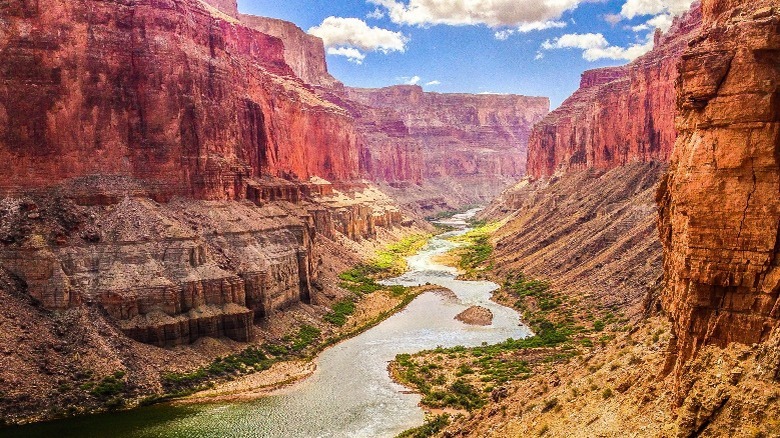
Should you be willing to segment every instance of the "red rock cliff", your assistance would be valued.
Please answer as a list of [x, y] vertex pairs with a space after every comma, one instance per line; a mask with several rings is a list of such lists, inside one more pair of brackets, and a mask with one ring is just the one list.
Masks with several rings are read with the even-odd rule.
[[372, 179], [401, 186], [405, 183], [428, 184], [444, 188], [438, 192], [457, 194], [463, 202], [471, 203], [489, 200], [524, 173], [526, 147], [531, 127], [549, 111], [549, 102], [547, 98], [510, 95], [483, 95], [425, 93], [420, 86], [395, 86], [381, 89], [345, 88], [346, 98], [357, 103], [356, 116], [361, 136], [362, 153], [361, 165]]
[[677, 341], [670, 350], [676, 355], [678, 368], [705, 344], [725, 345], [731, 342], [754, 343], [765, 341], [780, 320], [780, 195], [780, 8], [775, 1], [763, 0], [748, 2], [704, 0], [704, 30], [683, 54], [677, 88], [678, 136], [669, 172], [659, 190], [660, 230], [665, 256], [664, 266], [666, 286], [662, 295], [663, 305], [671, 317]]
[[358, 177], [358, 152], [350, 116], [341, 108], [317, 97], [294, 73], [285, 61], [282, 41], [247, 27], [211, 6], [196, 0], [135, 1], [57, 0], [47, 2], [14, 0], [0, 4], [4, 23], [0, 45], [0, 161], [11, 164], [0, 175], [0, 190], [46, 186], [66, 179], [99, 173], [130, 176], [146, 181], [150, 191], [164, 195], [181, 194], [208, 199], [240, 199], [246, 197], [248, 179], [260, 176], [296, 176], [304, 180], [315, 174], [330, 180], [349, 180]]
[[550, 176], [558, 169], [580, 169], [589, 168], [608, 169], [631, 162], [668, 161], [675, 141], [674, 117], [675, 99], [674, 85], [680, 56], [691, 36], [699, 29], [702, 15], [698, 6], [694, 6], [690, 12], [676, 19], [671, 29], [657, 41], [653, 50], [625, 66], [596, 69], [583, 73], [580, 88], [540, 123], [535, 126], [529, 142], [528, 174], [537, 177]]
[[299, 77], [305, 82], [312, 85], [326, 87], [340, 86], [339, 82], [328, 73], [325, 51], [322, 39], [306, 33], [292, 23], [278, 19], [241, 14], [239, 15], [241, 22], [250, 27], [264, 33], [281, 39], [285, 45], [284, 56], [285, 60], [295, 73]]

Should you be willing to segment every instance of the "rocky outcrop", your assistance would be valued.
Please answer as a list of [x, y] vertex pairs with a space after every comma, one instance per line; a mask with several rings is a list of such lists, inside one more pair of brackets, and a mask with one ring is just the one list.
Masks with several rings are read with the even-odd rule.
[[349, 113], [318, 96], [295, 75], [285, 60], [285, 48], [281, 40], [249, 28], [236, 19], [199, 0], [135, 1], [102, 1], [92, 0], [33, 2], [14, 0], [0, 5], [4, 22], [0, 44], [0, 161], [13, 164], [0, 174], [0, 191], [49, 186], [71, 178], [97, 174], [133, 177], [143, 181], [148, 194], [159, 199], [180, 195], [204, 199], [245, 199], [249, 180], [262, 176], [276, 176], [304, 180], [315, 175], [334, 181], [356, 179], [359, 175], [359, 154]]
[[397, 195], [408, 204], [433, 205], [432, 198], [445, 196], [451, 204], [462, 205], [488, 201], [524, 173], [527, 140], [532, 126], [549, 111], [549, 100], [545, 98], [510, 95], [481, 95], [426, 93], [418, 86], [395, 86], [381, 89], [345, 88], [345, 106], [351, 109], [357, 123], [361, 148], [361, 166], [371, 179], [399, 189]]
[[79, 197], [70, 198], [62, 194], [78, 192], [73, 186], [65, 187], [43, 197], [5, 198], [0, 209], [0, 266], [22, 283], [26, 293], [48, 309], [63, 310], [85, 304], [97, 304], [116, 320], [127, 335], [142, 342], [163, 346], [187, 344], [203, 336], [226, 337], [240, 341], [249, 341], [253, 322], [294, 304], [311, 301], [312, 285], [318, 281], [320, 261], [314, 241], [316, 237], [335, 239], [341, 235], [354, 240], [376, 237], [378, 228], [398, 227], [404, 218], [394, 204], [374, 188], [366, 187], [346, 193], [334, 189], [324, 181], [316, 181], [322, 193], [310, 193], [293, 204], [290, 199], [263, 202], [263, 206], [232, 201], [200, 201], [179, 199], [162, 205], [146, 197], [117, 196], [101, 204], [78, 205]]
[[308, 34], [292, 23], [277, 19], [244, 14], [240, 14], [239, 19], [246, 25], [261, 32], [281, 39], [284, 45], [284, 57], [286, 62], [300, 79], [308, 84], [328, 88], [337, 87], [341, 85], [336, 79], [331, 76], [327, 69], [326, 57], [323, 42], [321, 38]]
[[765, 341], [780, 321], [780, 198], [778, 192], [780, 179], [780, 8], [771, 0], [748, 2], [709, 0], [703, 2], [704, 26], [701, 36], [692, 41], [689, 48], [683, 53], [677, 90], [678, 136], [670, 168], [658, 193], [660, 212], [659, 226], [665, 253], [666, 286], [662, 294], [663, 305], [671, 317], [676, 340], [670, 349], [678, 368], [706, 344], [726, 345], [734, 341], [749, 344]]
[[480, 306], [472, 306], [455, 316], [455, 319], [469, 325], [487, 326], [492, 324], [493, 316], [492, 312], [487, 308]]
[[583, 169], [590, 168], [607, 169], [633, 162], [661, 161], [668, 162], [676, 137], [674, 128], [675, 106], [674, 84], [678, 74], [677, 69], [681, 54], [700, 27], [701, 13], [697, 4], [691, 11], [676, 19], [672, 27], [665, 35], [657, 37], [653, 50], [625, 66], [596, 69], [583, 73], [579, 89], [560, 106], [534, 127], [529, 143], [528, 174], [537, 177], [549, 176], [561, 169]]

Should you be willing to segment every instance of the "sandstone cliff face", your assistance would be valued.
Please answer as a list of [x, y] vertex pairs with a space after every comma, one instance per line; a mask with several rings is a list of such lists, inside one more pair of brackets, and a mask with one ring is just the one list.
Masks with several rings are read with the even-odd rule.
[[342, 109], [317, 97], [294, 73], [285, 61], [285, 48], [279, 39], [254, 30], [208, 4], [196, 0], [136, 1], [99, 1], [93, 0], [34, 2], [15, 0], [0, 5], [4, 23], [0, 41], [0, 161], [14, 164], [0, 175], [0, 190], [7, 193], [18, 187], [43, 187], [71, 178], [95, 174], [131, 176], [146, 181], [149, 193], [155, 196], [187, 195], [203, 199], [245, 199], [248, 180], [261, 175], [307, 178], [316, 175], [332, 180], [348, 180], [358, 177], [358, 152], [350, 116]]
[[320, 182], [327, 194], [311, 194], [295, 203], [284, 200], [265, 202], [261, 208], [249, 202], [176, 200], [162, 205], [145, 197], [120, 197], [100, 205], [81, 205], [57, 193], [78, 191], [70, 185], [45, 197], [5, 198], [0, 209], [0, 267], [23, 283], [25, 292], [48, 309], [66, 309], [96, 303], [118, 322], [125, 334], [141, 342], [162, 346], [188, 344], [203, 336], [226, 337], [239, 341], [249, 341], [253, 322], [294, 304], [311, 300], [313, 283], [318, 281], [320, 260], [314, 238], [334, 239], [342, 235], [355, 241], [376, 237], [378, 228], [394, 228], [402, 222], [402, 215], [387, 198], [371, 187], [351, 191], [349, 196]]
[[427, 184], [455, 203], [464, 204], [489, 201], [504, 187], [523, 175], [525, 168], [526, 147], [531, 127], [549, 111], [549, 100], [544, 98], [508, 95], [475, 95], [428, 93], [418, 86], [396, 86], [380, 89], [345, 88], [346, 99], [357, 103], [350, 106], [357, 121], [362, 149], [361, 166], [373, 180], [387, 183], [414, 194], [414, 185], [423, 186], [420, 197], [431, 195], [423, 189]]
[[550, 176], [559, 169], [577, 169], [592, 168], [607, 169], [633, 162], [668, 161], [675, 141], [674, 117], [675, 99], [674, 83], [677, 77], [677, 66], [688, 41], [697, 31], [701, 22], [701, 12], [696, 4], [687, 14], [676, 19], [671, 29], [663, 36], [657, 39], [653, 50], [625, 66], [605, 68], [587, 71], [582, 76], [580, 88], [557, 109], [552, 112], [540, 123], [535, 126], [529, 142], [528, 174], [537, 177]]
[[322, 39], [306, 33], [292, 23], [277, 19], [265, 17], [259, 17], [240, 13], [239, 18], [245, 25], [261, 32], [281, 39], [284, 45], [284, 57], [286, 62], [300, 79], [308, 84], [328, 88], [336, 87], [341, 84], [328, 73], [324, 46]]
[[703, 3], [704, 27], [701, 36], [692, 41], [682, 57], [677, 93], [679, 135], [669, 171], [658, 193], [660, 212], [659, 226], [665, 253], [666, 286], [662, 295], [664, 307], [670, 314], [677, 339], [670, 351], [677, 356], [678, 368], [706, 344], [726, 345], [731, 342], [756, 343], [767, 339], [780, 320], [780, 266], [778, 261], [780, 222], [780, 163], [780, 9], [774, 1], [738, 2], [708, 0]]

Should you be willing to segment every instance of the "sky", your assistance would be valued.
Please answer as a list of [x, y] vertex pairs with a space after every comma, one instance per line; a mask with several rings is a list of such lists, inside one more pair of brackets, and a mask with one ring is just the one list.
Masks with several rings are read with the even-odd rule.
[[239, 0], [240, 12], [283, 19], [295, 23], [305, 31], [323, 38], [327, 49], [329, 72], [350, 87], [381, 87], [406, 83], [421, 85], [427, 92], [506, 93], [549, 97], [554, 109], [578, 87], [581, 73], [588, 69], [625, 64], [650, 49], [655, 27], [667, 30], [673, 17], [687, 10], [693, 0], [349, 0], [339, 1], [317, 0]]

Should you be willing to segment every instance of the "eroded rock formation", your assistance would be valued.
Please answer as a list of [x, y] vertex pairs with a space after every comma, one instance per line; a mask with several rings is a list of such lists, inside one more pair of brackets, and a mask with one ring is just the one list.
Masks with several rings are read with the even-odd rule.
[[300, 79], [308, 84], [328, 88], [339, 87], [340, 83], [328, 73], [324, 46], [322, 39], [306, 33], [292, 23], [277, 19], [244, 14], [240, 14], [239, 19], [246, 25], [261, 32], [281, 39], [284, 45], [284, 57], [286, 62]]
[[436, 198], [444, 196], [444, 203], [463, 205], [489, 201], [525, 172], [526, 147], [531, 127], [549, 111], [549, 100], [545, 98], [510, 95], [480, 95], [425, 93], [420, 86], [395, 86], [381, 89], [346, 88], [345, 97], [356, 104], [349, 105], [357, 121], [361, 147], [361, 165], [372, 180], [387, 183], [392, 193], [407, 203], [435, 209]]
[[704, 26], [701, 36], [692, 41], [682, 57], [677, 93], [679, 135], [669, 171], [658, 193], [660, 208], [660, 230], [665, 252], [666, 285], [662, 297], [664, 307], [670, 314], [677, 339], [669, 351], [677, 357], [678, 368], [705, 344], [726, 345], [731, 342], [756, 343], [767, 339], [780, 320], [780, 263], [777, 256], [780, 251], [780, 91], [780, 7], [771, 0], [748, 2], [708, 0], [703, 2]]
[[0, 44], [3, 61], [0, 71], [0, 161], [14, 164], [0, 175], [0, 190], [7, 193], [19, 187], [32, 188], [56, 184], [66, 179], [94, 174], [131, 176], [145, 181], [149, 194], [159, 198], [182, 195], [205, 199], [246, 199], [249, 179], [261, 176], [285, 176], [305, 180], [315, 175], [331, 180], [349, 180], [359, 177], [358, 152], [350, 115], [343, 109], [318, 97], [286, 64], [283, 41], [250, 28], [206, 3], [190, 0], [120, 2], [88, 0], [39, 2], [14, 0], [0, 5], [4, 22]]
[[596, 69], [583, 73], [580, 88], [560, 106], [534, 127], [529, 143], [528, 174], [537, 177], [550, 176], [559, 169], [583, 169], [590, 168], [607, 169], [633, 162], [668, 161], [677, 135], [674, 128], [675, 106], [674, 84], [677, 77], [677, 65], [689, 39], [699, 28], [701, 21], [701, 11], [696, 4], [692, 10], [675, 20], [671, 29], [664, 35], [656, 38], [656, 45], [653, 50], [625, 66]]

